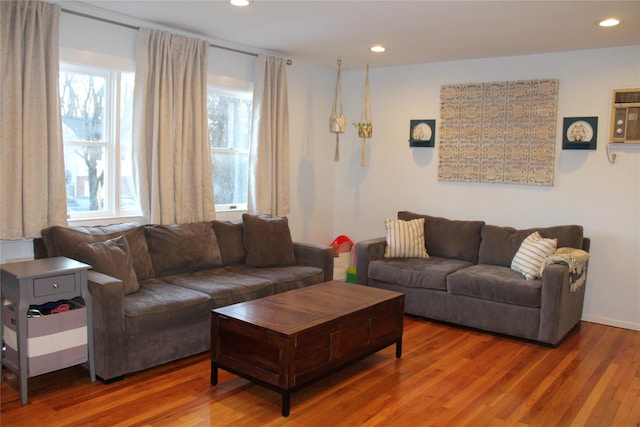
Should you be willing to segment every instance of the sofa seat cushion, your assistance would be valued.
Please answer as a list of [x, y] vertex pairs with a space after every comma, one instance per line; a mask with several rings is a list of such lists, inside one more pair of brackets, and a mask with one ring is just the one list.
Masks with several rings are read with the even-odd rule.
[[226, 270], [239, 274], [251, 276], [268, 280], [273, 283], [273, 292], [277, 293], [304, 287], [311, 285], [320, 283], [324, 281], [324, 273], [322, 269], [316, 267], [295, 265], [291, 266], [260, 268], [254, 268], [243, 266], [233, 266], [225, 267]]
[[382, 259], [373, 261], [369, 263], [368, 277], [374, 280], [410, 287], [442, 290], [446, 290], [446, 279], [448, 275], [461, 269], [465, 269], [473, 265], [469, 262], [432, 256], [429, 258]]
[[126, 334], [130, 335], [143, 334], [174, 329], [183, 325], [191, 325], [208, 318], [210, 314], [210, 297], [203, 293], [166, 283], [157, 279], [149, 279], [139, 283], [140, 290], [125, 297], [124, 308]]
[[209, 295], [211, 299], [211, 309], [267, 296], [273, 294], [273, 283], [269, 280], [244, 274], [240, 274], [221, 268], [217, 268], [188, 273], [162, 277], [162, 280], [174, 285], [197, 291]]
[[510, 304], [533, 307], [540, 307], [542, 279], [527, 280], [519, 273], [508, 267], [489, 265], [476, 265], [456, 272], [447, 277], [447, 291], [451, 294], [460, 295]]

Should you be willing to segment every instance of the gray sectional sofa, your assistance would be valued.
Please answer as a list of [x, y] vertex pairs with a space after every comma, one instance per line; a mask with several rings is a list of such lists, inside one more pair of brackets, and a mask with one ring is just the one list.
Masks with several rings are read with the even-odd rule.
[[[583, 235], [583, 228], [578, 225], [570, 225], [520, 230], [486, 224], [482, 221], [460, 221], [400, 211], [397, 219], [408, 221], [424, 217], [424, 237], [428, 258], [384, 258], [387, 237], [374, 238], [356, 243], [356, 283], [405, 293], [405, 313], [535, 341], [554, 346], [581, 320], [585, 286], [570, 286], [576, 277], [565, 263], [555, 263], [547, 266], [541, 278], [528, 280], [519, 272], [511, 268], [512, 261], [524, 239], [536, 230], [544, 237], [557, 239], [557, 247], [577, 248], [588, 252], [590, 240]], [[581, 279], [587, 278], [585, 265]]]
[[144, 225], [133, 223], [96, 227], [52, 227], [42, 230], [42, 239], [35, 240], [36, 257], [67, 256], [90, 264], [94, 268], [88, 272], [89, 286], [93, 301], [95, 362], [97, 374], [105, 383], [120, 379], [126, 374], [206, 351], [210, 348], [210, 311], [214, 308], [331, 280], [333, 275], [333, 250], [328, 246], [298, 243], [291, 240], [287, 219], [244, 215], [243, 220], [234, 222], [216, 221], [176, 225]]

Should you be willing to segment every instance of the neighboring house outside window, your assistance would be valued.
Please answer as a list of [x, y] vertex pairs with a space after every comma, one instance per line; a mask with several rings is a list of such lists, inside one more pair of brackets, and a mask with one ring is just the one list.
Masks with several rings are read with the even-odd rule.
[[252, 104], [252, 95], [251, 91], [232, 90], [209, 85], [208, 92], [209, 139], [210, 137], [215, 202], [217, 211], [247, 210], [249, 148]]
[[68, 216], [70, 220], [132, 216], [140, 215], [138, 198], [133, 178], [132, 147], [132, 114], [134, 73], [61, 63], [59, 82], [63, 131]]

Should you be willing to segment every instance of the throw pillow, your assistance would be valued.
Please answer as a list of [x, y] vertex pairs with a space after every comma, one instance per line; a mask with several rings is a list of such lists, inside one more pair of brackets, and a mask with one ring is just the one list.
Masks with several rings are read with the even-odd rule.
[[384, 258], [428, 258], [429, 256], [426, 250], [424, 231], [424, 218], [415, 219], [408, 221], [385, 218], [386, 238], [386, 244]]
[[531, 280], [540, 277], [540, 271], [545, 259], [556, 251], [557, 243], [557, 239], [543, 238], [537, 230], [525, 238], [513, 259], [511, 265], [512, 269], [521, 273], [526, 279]]
[[133, 265], [133, 260], [130, 254], [130, 249], [126, 237], [121, 236], [102, 242], [83, 244], [79, 245], [79, 251], [84, 262], [91, 265], [93, 270], [121, 280], [125, 288], [125, 295], [133, 293], [139, 290], [139, 285]]
[[256, 216], [243, 213], [244, 245], [247, 253], [246, 258], [246, 265], [250, 267], [271, 267], [295, 265], [295, 257], [293, 245], [287, 217], [272, 217], [268, 215], [260, 215]]

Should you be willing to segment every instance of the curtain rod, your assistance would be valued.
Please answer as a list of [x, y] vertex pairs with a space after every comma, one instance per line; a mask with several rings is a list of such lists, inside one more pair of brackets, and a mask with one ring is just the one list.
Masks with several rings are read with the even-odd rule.
[[[132, 25], [108, 19], [87, 14], [63, 8], [60, 8], [62, 12], [82, 17], [99, 21], [135, 30], [139, 30], [141, 28], [138, 26]], [[242, 50], [219, 45], [213, 44], [209, 42], [209, 46], [215, 48], [229, 51], [233, 52], [252, 56], [257, 57], [259, 54], [255, 53]], [[289, 59], [286, 61], [287, 65], [292, 65], [292, 61], [293, 60]]]

